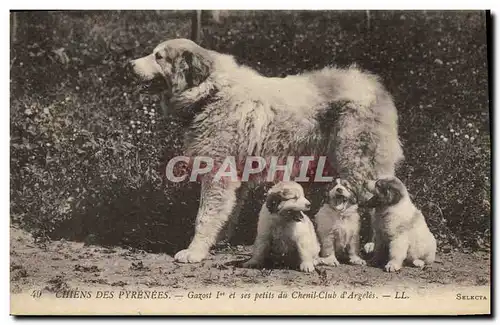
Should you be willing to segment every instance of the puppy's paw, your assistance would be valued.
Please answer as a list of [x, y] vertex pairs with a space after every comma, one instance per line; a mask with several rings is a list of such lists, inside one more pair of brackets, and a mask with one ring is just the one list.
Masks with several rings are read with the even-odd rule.
[[371, 254], [374, 250], [375, 244], [373, 242], [369, 242], [364, 245], [363, 249], [366, 254]]
[[425, 262], [421, 260], [417, 259], [415, 261], [414, 259], [412, 263], [413, 265], [413, 266], [418, 268], [423, 269], [425, 265]]
[[263, 265], [261, 261], [257, 259], [251, 258], [251, 259], [243, 263], [242, 266], [244, 268], [256, 268], [254, 269], [262, 268], [262, 264]]
[[396, 272], [400, 270], [401, 268], [401, 264], [396, 262], [392, 260], [386, 264], [384, 269], [385, 269], [386, 272]]
[[364, 266], [366, 265], [366, 261], [361, 258], [360, 257], [356, 255], [357, 256], [351, 256], [349, 259], [349, 263], [353, 265], [357, 265]]
[[300, 271], [305, 272], [313, 272], [315, 270], [314, 263], [313, 261], [305, 261], [301, 263], [299, 267]]
[[191, 249], [186, 249], [179, 251], [174, 257], [175, 261], [182, 263], [197, 263], [205, 259], [208, 254], [208, 252]]
[[335, 255], [330, 255], [330, 256], [323, 258], [319, 258], [318, 263], [318, 264], [332, 266], [336, 267], [340, 265], [339, 261], [336, 259]]

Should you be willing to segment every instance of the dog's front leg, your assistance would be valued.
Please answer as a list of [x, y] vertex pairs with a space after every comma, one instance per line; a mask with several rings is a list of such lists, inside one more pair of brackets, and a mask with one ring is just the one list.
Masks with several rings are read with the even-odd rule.
[[242, 182], [230, 181], [213, 181], [213, 178], [208, 176], [202, 179], [200, 205], [196, 219], [195, 234], [188, 248], [180, 251], [175, 256], [175, 260], [184, 263], [194, 263], [199, 262], [207, 256], [211, 247], [215, 244], [219, 233], [222, 229], [227, 221], [235, 204], [236, 198], [236, 191], [240, 186]]
[[336, 256], [334, 240], [334, 235], [327, 229], [328, 231], [319, 232], [318, 235], [320, 246], [321, 247], [319, 256], [318, 263], [322, 265], [339, 266], [340, 264], [337, 259]]
[[317, 239], [314, 235], [314, 231], [312, 234], [310, 232], [300, 229], [308, 226], [303, 222], [299, 222], [301, 223], [297, 223], [296, 228], [297, 228], [295, 236], [300, 263], [299, 267], [300, 271], [307, 272], [313, 272], [315, 269], [315, 265], [317, 262], [317, 256], [314, 255], [314, 246], [317, 245]]
[[320, 257], [327, 257], [334, 253], [334, 248], [333, 235], [329, 232], [319, 232], [318, 235], [319, 240], [321, 249], [320, 252]]
[[366, 262], [358, 255], [359, 249], [359, 228], [354, 235], [353, 235], [349, 244], [348, 251], [349, 259], [349, 263], [355, 265], [366, 265]]
[[407, 234], [403, 234], [390, 241], [389, 246], [389, 262], [385, 266], [385, 271], [390, 272], [395, 272], [401, 269], [403, 263], [407, 256], [409, 245], [408, 241]]

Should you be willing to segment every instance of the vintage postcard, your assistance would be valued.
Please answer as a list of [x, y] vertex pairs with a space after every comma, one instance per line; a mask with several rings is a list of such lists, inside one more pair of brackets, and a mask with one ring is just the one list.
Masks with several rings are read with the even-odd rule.
[[10, 19], [10, 313], [16, 315], [491, 315], [491, 149], [488, 44], [492, 24], [489, 11], [335, 11], [331, 10], [295, 11], [166, 10], [118, 11], [11, 11]]

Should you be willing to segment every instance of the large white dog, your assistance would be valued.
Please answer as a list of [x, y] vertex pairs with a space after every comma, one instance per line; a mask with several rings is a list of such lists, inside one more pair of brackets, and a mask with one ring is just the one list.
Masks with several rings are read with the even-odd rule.
[[[333, 164], [338, 176], [349, 181], [361, 200], [365, 199], [364, 180], [394, 174], [396, 164], [404, 157], [398, 137], [397, 111], [391, 97], [375, 75], [362, 71], [354, 66], [344, 69], [332, 67], [283, 78], [268, 78], [247, 67], [238, 65], [232, 56], [205, 49], [186, 39], [172, 39], [164, 42], [157, 46], [150, 55], [131, 61], [134, 72], [147, 82], [159, 78], [165, 83], [165, 90], [169, 92], [168, 108], [190, 119], [190, 128], [186, 131], [185, 142], [186, 156], [208, 156], [220, 162], [228, 156], [243, 158], [247, 156], [280, 157], [307, 155], [325, 155]], [[177, 253], [174, 258], [180, 262], [198, 262], [205, 258], [236, 204], [236, 190], [241, 186], [241, 182], [215, 182], [211, 173], [202, 178], [200, 205], [196, 221], [195, 234], [188, 248]]]

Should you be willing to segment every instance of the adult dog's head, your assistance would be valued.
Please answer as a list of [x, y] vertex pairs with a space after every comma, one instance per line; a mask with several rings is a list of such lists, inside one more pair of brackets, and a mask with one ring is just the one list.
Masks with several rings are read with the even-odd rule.
[[350, 183], [346, 180], [337, 178], [335, 181], [334, 186], [328, 193], [328, 197], [327, 199], [329, 204], [331, 208], [337, 211], [344, 211], [350, 207], [357, 204], [357, 198], [354, 192], [351, 187]]
[[381, 178], [375, 181], [366, 181], [366, 187], [374, 196], [366, 203], [367, 207], [387, 207], [395, 205], [401, 202], [401, 201], [409, 198], [407, 190], [404, 184], [396, 177], [388, 177], [384, 178]]
[[305, 197], [303, 189], [301, 185], [295, 182], [280, 182], [271, 188], [267, 193], [266, 206], [270, 213], [275, 213], [284, 216], [291, 216], [294, 220], [299, 221], [303, 218], [302, 211], [309, 211], [311, 204]]
[[201, 47], [195, 43], [187, 39], [174, 39], [163, 42], [157, 46], [152, 53], [144, 57], [130, 61], [130, 65], [135, 74], [139, 76], [145, 83], [151, 83], [159, 80], [163, 82], [164, 90], [173, 95], [181, 93], [188, 89], [195, 87], [207, 79], [211, 72], [213, 63], [212, 52]]

